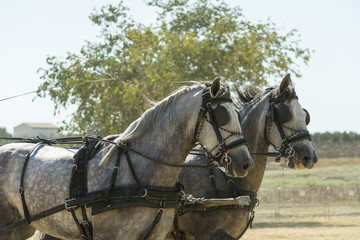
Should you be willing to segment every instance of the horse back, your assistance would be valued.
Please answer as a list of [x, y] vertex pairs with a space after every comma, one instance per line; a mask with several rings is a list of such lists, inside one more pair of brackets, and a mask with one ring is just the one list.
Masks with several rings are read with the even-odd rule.
[[[29, 210], [33, 212], [38, 212], [45, 209], [47, 206], [51, 206], [62, 203], [64, 198], [58, 196], [67, 196], [71, 173], [71, 168], [74, 163], [73, 157], [74, 153], [74, 149], [70, 149], [41, 145], [37, 146], [30, 143], [11, 143], [0, 147], [0, 190], [7, 198], [14, 205], [21, 209], [21, 201], [19, 191], [22, 172], [24, 171], [23, 184], [23, 190], [25, 193], [25, 197], [28, 203]], [[27, 165], [24, 164], [26, 158], [29, 153], [31, 153]]]

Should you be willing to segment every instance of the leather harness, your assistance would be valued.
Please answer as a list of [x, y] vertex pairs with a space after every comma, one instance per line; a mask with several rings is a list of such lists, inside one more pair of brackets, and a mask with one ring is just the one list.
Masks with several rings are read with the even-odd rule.
[[[281, 157], [290, 158], [294, 156], [295, 152], [291, 144], [291, 143], [307, 139], [311, 141], [311, 136], [307, 130], [296, 130], [282, 125], [274, 109], [276, 104], [285, 101], [284, 96], [275, 97], [271, 96], [269, 100], [269, 107], [265, 122], [264, 132], [265, 140], [268, 145], [272, 145], [278, 152], [273, 152], [261, 153], [251, 152], [252, 155], [261, 155], [273, 157], [276, 157], [275, 161], [280, 161]], [[250, 203], [247, 207], [243, 206], [241, 207], [247, 209], [250, 213], [246, 226], [241, 233], [236, 239], [240, 239], [245, 233], [249, 227], [252, 228], [252, 223], [255, 216], [255, 208], [259, 203], [256, 192], [247, 191], [238, 189], [231, 178], [222, 171], [219, 170], [222, 174], [227, 184], [230, 189], [227, 191], [219, 191], [216, 187], [216, 182], [214, 173], [214, 169], [209, 169], [209, 179], [212, 190], [209, 197], [218, 199], [231, 197], [248, 196], [250, 197]], [[182, 204], [175, 214], [174, 223], [174, 230], [172, 234], [175, 240], [186, 240], [185, 233], [179, 229], [178, 221], [178, 217], [189, 212], [200, 212], [227, 209], [237, 209], [242, 206], [236, 204], [230, 205], [226, 205], [209, 208], [204, 207], [201, 201], [194, 204]], [[279, 150], [269, 139], [269, 124], [271, 119], [276, 125], [282, 139], [282, 145]], [[287, 128], [295, 133], [291, 136], [287, 137], [284, 132], [283, 127]], [[193, 149], [192, 155], [206, 155], [198, 149]], [[293, 97], [297, 97], [294, 91], [293, 93]]]
[[[209, 152], [209, 164], [190, 165], [184, 164], [171, 164], [148, 156], [131, 148], [125, 143], [117, 143], [104, 139], [96, 137], [75, 137], [55, 139], [15, 139], [25, 142], [36, 143], [26, 156], [23, 166], [20, 182], [20, 192], [25, 219], [0, 228], [0, 234], [8, 232], [15, 228], [32, 222], [51, 215], [61, 211], [66, 210], [70, 212], [80, 232], [82, 239], [92, 240], [92, 223], [88, 221], [85, 207], [92, 207], [92, 215], [120, 207], [131, 206], [141, 206], [159, 209], [151, 225], [141, 239], [144, 240], [150, 236], [161, 218], [164, 208], [177, 208], [184, 193], [179, 184], [174, 187], [161, 187], [145, 186], [139, 181], [127, 151], [131, 151], [152, 161], [172, 167], [198, 167], [212, 169], [222, 166], [226, 167], [230, 162], [221, 163], [220, 161], [226, 159], [228, 149], [235, 148], [244, 144], [247, 144], [244, 138], [239, 139], [227, 145], [220, 132], [213, 112], [212, 105], [224, 102], [233, 102], [226, 94], [220, 94], [221, 97], [212, 98], [209, 93], [210, 89], [208, 87], [203, 91], [202, 100], [202, 106], [200, 110], [194, 134], [197, 141], [201, 130], [199, 126], [203, 124], [207, 111], [211, 120], [205, 120], [211, 123], [217, 136], [219, 149], [213, 157]], [[26, 203], [23, 183], [27, 165], [32, 153], [42, 144], [46, 144], [50, 145], [58, 143], [79, 143], [82, 139], [83, 145], [74, 155], [75, 163], [72, 168], [69, 189], [69, 195], [64, 204], [59, 205], [52, 208], [30, 216]], [[118, 149], [118, 153], [109, 184], [107, 188], [98, 191], [90, 192], [87, 191], [87, 165], [103, 142], [117, 145]], [[132, 174], [138, 186], [129, 186], [121, 188], [114, 186], [118, 171], [122, 154], [124, 154]], [[74, 212], [80, 207], [83, 220], [80, 222]], [[231, 134], [227, 138], [233, 135], [242, 135], [242, 133], [225, 130]], [[222, 93], [226, 93], [225, 89], [221, 89]]]

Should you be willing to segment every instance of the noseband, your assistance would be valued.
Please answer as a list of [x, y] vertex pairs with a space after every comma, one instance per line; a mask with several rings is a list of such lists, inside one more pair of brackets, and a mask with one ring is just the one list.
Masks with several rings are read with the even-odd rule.
[[[273, 146], [275, 150], [282, 154], [275, 159], [279, 163], [281, 156], [285, 157], [289, 159], [294, 157], [295, 153], [295, 150], [292, 143], [307, 139], [311, 141], [311, 136], [308, 131], [309, 130], [303, 129], [300, 130], [288, 127], [284, 125], [282, 120], [287, 113], [285, 114], [282, 113], [281, 110], [285, 111], [289, 111], [289, 114], [291, 114], [289, 110], [285, 110], [287, 106], [282, 103], [284, 100], [282, 96], [276, 97], [271, 96], [269, 100], [269, 108], [266, 114], [265, 125], [264, 132], [265, 140], [269, 145]], [[280, 147], [276, 147], [273, 143], [270, 142], [270, 131], [272, 124], [274, 122], [280, 134], [282, 141]], [[286, 136], [284, 131], [284, 127], [292, 132], [291, 136]], [[279, 110], [275, 105], [280, 103]], [[296, 99], [295, 91], [294, 96]], [[306, 110], [307, 116], [309, 116]]]
[[[226, 125], [230, 119], [229, 114], [226, 109], [226, 108], [220, 105], [222, 103], [231, 103], [233, 102], [229, 95], [229, 92], [223, 88], [217, 97], [212, 97], [210, 93], [210, 89], [206, 88], [203, 92], [202, 97], [202, 105], [200, 108], [198, 117], [195, 128], [194, 134], [194, 138], [195, 142], [198, 142], [201, 131], [205, 122], [205, 121], [211, 124], [213, 128], [219, 143], [209, 150], [205, 146], [201, 146], [205, 149], [205, 154], [209, 161], [213, 162], [213, 164], [217, 164], [221, 167], [225, 167], [227, 170], [227, 166], [231, 164], [232, 160], [228, 154], [228, 149], [233, 149], [239, 147], [243, 145], [247, 145], [247, 142], [245, 138], [240, 138], [234, 141], [227, 145], [224, 142], [232, 136], [237, 135], [241, 136], [244, 135], [240, 132], [232, 131], [221, 127], [222, 125]], [[219, 129], [229, 133], [227, 137], [223, 138], [221, 134]], [[214, 104], [219, 104], [216, 108], [212, 108]], [[206, 113], [209, 113], [209, 120], [206, 116]], [[213, 155], [212, 153], [217, 149], [217, 150]]]

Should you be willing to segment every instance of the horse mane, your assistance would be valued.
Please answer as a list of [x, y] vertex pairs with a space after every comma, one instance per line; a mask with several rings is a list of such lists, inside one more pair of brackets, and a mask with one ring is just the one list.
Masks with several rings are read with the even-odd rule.
[[[185, 93], [198, 88], [203, 88], [207, 86], [202, 83], [196, 82], [198, 83], [191, 82], [194, 84], [190, 86], [185, 85], [179, 88], [161, 101], [157, 102], [152, 101], [148, 101], [148, 103], [152, 103], [154, 106], [145, 111], [138, 119], [131, 123], [127, 129], [115, 139], [115, 143], [126, 142], [130, 142], [142, 136], [147, 130], [151, 129], [151, 126], [155, 124], [167, 124], [176, 118], [177, 111], [175, 107], [169, 109], [169, 106]], [[115, 145], [111, 145], [109, 150], [101, 161], [99, 165], [103, 164], [110, 158], [117, 147]], [[169, 117], [165, 122], [162, 118], [161, 122], [159, 119], [165, 111], [169, 111]]]
[[294, 85], [291, 83], [288, 87], [284, 93], [280, 94], [279, 86], [276, 86], [267, 88], [263, 91], [261, 91], [253, 86], [249, 86], [247, 87], [242, 91], [236, 86], [235, 85], [235, 90], [238, 96], [237, 98], [239, 103], [238, 107], [236, 108], [241, 109], [243, 108], [250, 103], [254, 102], [255, 103], [261, 99], [264, 96], [270, 93], [272, 96], [272, 98], [278, 98], [283, 102], [287, 100], [297, 99], [297, 95], [296, 94]]
[[249, 102], [253, 100], [256, 96], [260, 94], [260, 91], [254, 87], [252, 86], [247, 86], [242, 92], [237, 86], [233, 86], [235, 87], [235, 90], [238, 95], [238, 99], [241, 104], [244, 104]]
[[[144, 112], [139, 118], [129, 125], [129, 127], [120, 135], [119, 140], [122, 142], [130, 142], [141, 136], [143, 133], [149, 129], [149, 127], [156, 123], [162, 124], [166, 124], [176, 118], [176, 109], [174, 108], [169, 109], [169, 106], [178, 99], [178, 97], [191, 90], [202, 87], [201, 83], [198, 83], [191, 86], [183, 86], [178, 89], [162, 100], [158, 102], [150, 101], [153, 106]], [[159, 118], [164, 115], [162, 114], [168, 110], [170, 111], [168, 121], [159, 121]]]

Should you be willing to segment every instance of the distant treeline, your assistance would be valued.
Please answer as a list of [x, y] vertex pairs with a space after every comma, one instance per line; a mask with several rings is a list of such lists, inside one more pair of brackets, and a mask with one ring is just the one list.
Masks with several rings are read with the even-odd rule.
[[329, 158], [350, 157], [355, 157], [360, 158], [360, 134], [353, 132], [325, 132], [323, 133], [312, 133], [312, 139], [313, 145], [319, 158]]
[[313, 133], [312, 136], [313, 141], [317, 143], [327, 143], [332, 142], [330, 143], [349, 142], [355, 142], [360, 141], [360, 134], [353, 132], [332, 132], [334, 133], [329, 132], [326, 132], [322, 133]]

